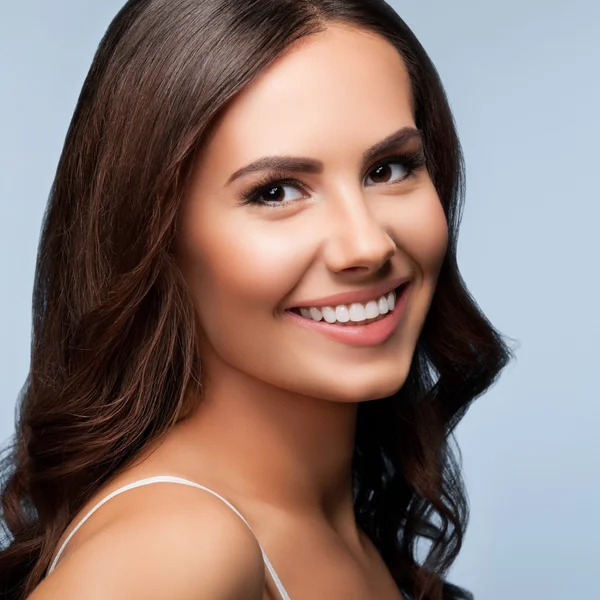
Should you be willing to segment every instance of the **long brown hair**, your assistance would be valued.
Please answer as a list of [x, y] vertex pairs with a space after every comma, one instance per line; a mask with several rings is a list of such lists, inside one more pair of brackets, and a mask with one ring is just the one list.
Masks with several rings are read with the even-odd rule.
[[[200, 392], [201, 362], [195, 342], [195, 317], [191, 297], [173, 255], [178, 216], [194, 157], [226, 103], [295, 42], [336, 22], [373, 31], [392, 43], [405, 60], [411, 79], [416, 125], [422, 131], [429, 171], [449, 222], [449, 244], [434, 296], [404, 387], [392, 397], [360, 404], [353, 470], [356, 520], [378, 549], [398, 585], [418, 600], [465, 600], [473, 595], [443, 579], [460, 550], [468, 518], [468, 505], [458, 462], [449, 446], [453, 431], [472, 401], [491, 386], [513, 353], [482, 313], [463, 283], [456, 261], [457, 237], [464, 194], [464, 162], [451, 111], [436, 69], [406, 23], [383, 0], [130, 0], [115, 17], [97, 50], [68, 131], [44, 218], [37, 258], [33, 297], [33, 328], [30, 371], [20, 394], [14, 443], [6, 449], [1, 475], [1, 503], [4, 543], [0, 555], [0, 593], [9, 600], [23, 600], [43, 578], [60, 535], [87, 500], [152, 441], [166, 433], [190, 409], [185, 394], [191, 387]], [[422, 537], [432, 542], [424, 562], [417, 561], [416, 544]]]

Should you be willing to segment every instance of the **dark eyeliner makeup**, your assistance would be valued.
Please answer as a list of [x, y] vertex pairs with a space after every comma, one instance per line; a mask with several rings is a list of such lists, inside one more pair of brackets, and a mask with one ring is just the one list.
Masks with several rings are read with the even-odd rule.
[[242, 200], [241, 205], [256, 204], [271, 207], [278, 207], [282, 205], [286, 205], [297, 200], [281, 201], [276, 201], [268, 202], [260, 200], [261, 196], [273, 188], [285, 185], [295, 187], [302, 191], [306, 188], [295, 179], [288, 177], [288, 173], [283, 171], [272, 171], [261, 179], [247, 191], [242, 194]]
[[[298, 180], [288, 177], [286, 172], [273, 171], [261, 179], [248, 190], [242, 193], [240, 205], [244, 206], [253, 204], [278, 209], [299, 200], [269, 201], [261, 200], [263, 194], [275, 188], [282, 186], [291, 186], [303, 192], [307, 189]], [[398, 185], [413, 177], [419, 169], [425, 166], [427, 160], [422, 150], [409, 153], [399, 153], [379, 160], [370, 167], [366, 175], [375, 169], [388, 164], [401, 164], [408, 173], [400, 179], [388, 183], [374, 184], [386, 186]]]

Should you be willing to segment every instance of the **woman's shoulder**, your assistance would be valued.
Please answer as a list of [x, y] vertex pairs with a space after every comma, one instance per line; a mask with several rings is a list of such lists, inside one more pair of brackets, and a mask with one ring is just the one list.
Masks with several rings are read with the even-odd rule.
[[[158, 483], [136, 487], [114, 496], [90, 518], [71, 540], [56, 568], [31, 596], [32, 600], [59, 597], [66, 599], [79, 598], [110, 597], [115, 599], [137, 597], [154, 598], [262, 598], [265, 574], [261, 548], [248, 526], [223, 501], [211, 494], [187, 485], [174, 485], [168, 482]], [[88, 503], [94, 505], [100, 500], [123, 486], [113, 484]], [[76, 518], [66, 533], [77, 524]]]

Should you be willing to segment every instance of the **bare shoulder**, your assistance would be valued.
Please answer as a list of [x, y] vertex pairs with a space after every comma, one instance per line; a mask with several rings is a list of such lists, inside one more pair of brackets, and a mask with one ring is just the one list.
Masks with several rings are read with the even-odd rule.
[[264, 565], [260, 547], [255, 537], [240, 517], [220, 500], [207, 492], [186, 486], [157, 484], [131, 490], [110, 500], [105, 507], [113, 503], [111, 512], [92, 535], [86, 537], [61, 559], [54, 572], [43, 581], [29, 598], [33, 600], [42, 600], [60, 597], [65, 600], [85, 598], [91, 600], [110, 597], [115, 600], [136, 598], [186, 600], [213, 600], [262, 600], [265, 581]]

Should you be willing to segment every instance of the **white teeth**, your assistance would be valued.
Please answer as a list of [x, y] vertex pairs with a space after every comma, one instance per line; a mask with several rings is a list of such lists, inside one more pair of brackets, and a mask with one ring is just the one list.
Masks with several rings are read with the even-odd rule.
[[316, 321], [324, 320], [328, 323], [333, 323], [337, 322], [346, 323], [349, 321], [354, 322], [360, 322], [383, 315], [394, 309], [396, 301], [396, 293], [393, 291], [375, 300], [371, 300], [365, 304], [359, 303], [353, 303], [349, 305], [341, 305], [334, 307], [328, 306], [322, 307], [300, 308], [300, 313], [303, 317], [312, 319]]
[[373, 300], [367, 303], [365, 307], [365, 315], [367, 319], [374, 318], [375, 318], [380, 315], [377, 301]]
[[366, 311], [365, 306], [359, 303], [354, 303], [350, 305], [349, 312], [349, 316], [350, 320], [354, 322], [358, 322], [362, 321], [366, 319]]
[[378, 304], [378, 306], [380, 314], [386, 314], [389, 310], [389, 305], [387, 299], [387, 297], [383, 296], [379, 299]]
[[323, 307], [322, 310], [325, 321], [329, 323], [335, 323], [337, 319], [336, 315], [336, 311], [331, 307]]
[[344, 305], [340, 305], [335, 308], [336, 317], [337, 321], [344, 323], [349, 321], [350, 317], [348, 308]]
[[390, 312], [394, 309], [395, 305], [395, 299], [396, 301], [395, 293], [391, 292], [387, 295], [387, 299]]
[[317, 308], [311, 307], [309, 310], [310, 316], [313, 320], [318, 321], [322, 320], [322, 315], [321, 311]]

